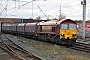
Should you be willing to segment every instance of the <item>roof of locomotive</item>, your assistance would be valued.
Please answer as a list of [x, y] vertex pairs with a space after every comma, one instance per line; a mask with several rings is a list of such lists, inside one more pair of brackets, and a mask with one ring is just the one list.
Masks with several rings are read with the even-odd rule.
[[57, 24], [60, 24], [68, 21], [74, 23], [75, 24], [77, 23], [73, 20], [69, 19], [65, 19], [58, 21]]
[[45, 22], [43, 21], [38, 23], [38, 25], [56, 25], [57, 23], [57, 25], [62, 23], [63, 22], [69, 21], [76, 24], [76, 22], [70, 19], [63, 19], [61, 20], [53, 20]]
[[44, 21], [38, 23], [37, 25], [55, 25], [57, 23], [53, 20], [51, 21], [44, 22]]

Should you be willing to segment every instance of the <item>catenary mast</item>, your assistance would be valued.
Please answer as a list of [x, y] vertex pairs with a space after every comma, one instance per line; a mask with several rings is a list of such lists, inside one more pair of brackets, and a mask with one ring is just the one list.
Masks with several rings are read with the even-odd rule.
[[86, 14], [86, 0], [82, 0], [84, 1], [81, 1], [81, 3], [83, 6], [83, 34], [82, 39], [85, 40], [85, 26]]

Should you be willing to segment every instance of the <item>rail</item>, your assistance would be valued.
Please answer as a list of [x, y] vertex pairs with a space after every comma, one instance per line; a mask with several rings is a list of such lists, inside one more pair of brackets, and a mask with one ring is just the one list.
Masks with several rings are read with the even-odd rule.
[[4, 47], [8, 47], [6, 48], [3, 47], [5, 46], [2, 47], [1, 45], [0, 48], [1, 48], [6, 51], [10, 53], [14, 56], [18, 58], [20, 60], [26, 60], [24, 58], [19, 55], [15, 52], [14, 52], [12, 48], [13, 48], [19, 51], [23, 52], [31, 57], [36, 59], [39, 60], [46, 60], [41, 57], [31, 52], [30, 52], [16, 43], [10, 39], [5, 35], [4, 35], [8, 40], [9, 41], [14, 44], [14, 46], [11, 44], [7, 43], [1, 38], [0, 37], [2, 45], [4, 45], [6, 46]]

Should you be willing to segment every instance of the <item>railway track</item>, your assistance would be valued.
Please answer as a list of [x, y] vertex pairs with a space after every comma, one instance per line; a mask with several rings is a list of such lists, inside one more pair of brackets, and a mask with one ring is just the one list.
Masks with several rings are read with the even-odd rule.
[[[15, 57], [20, 60], [31, 60], [29, 59], [34, 60], [46, 60], [42, 58], [35, 54], [31, 52], [30, 52], [16, 43], [8, 38], [5, 34], [2, 34], [0, 36], [0, 41], [1, 39], [0, 44], [0, 48], [6, 51], [11, 54]], [[1, 36], [3, 35], [3, 37]]]
[[76, 50], [85, 52], [90, 53], [90, 44], [88, 44], [77, 42], [76, 44], [71, 46], [70, 48]]

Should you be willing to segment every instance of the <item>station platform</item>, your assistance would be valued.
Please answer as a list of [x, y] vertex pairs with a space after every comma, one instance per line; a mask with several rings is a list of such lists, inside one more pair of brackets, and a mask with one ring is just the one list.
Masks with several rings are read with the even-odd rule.
[[78, 39], [75, 41], [77, 42], [86, 44], [90, 44], [90, 39], [84, 39], [86, 40]]

